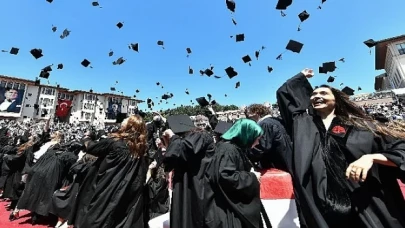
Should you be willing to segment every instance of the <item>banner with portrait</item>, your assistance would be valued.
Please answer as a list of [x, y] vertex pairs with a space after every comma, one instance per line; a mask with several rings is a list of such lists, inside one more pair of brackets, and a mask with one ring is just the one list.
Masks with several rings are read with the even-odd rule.
[[23, 107], [23, 103], [25, 95], [27, 85], [23, 83], [9, 82], [1, 80], [0, 83], [0, 116], [7, 117], [20, 117]]
[[109, 120], [116, 120], [116, 119], [120, 112], [121, 114], [122, 103], [122, 99], [118, 98], [113, 98], [111, 96], [108, 100], [108, 105], [107, 109], [106, 118]]

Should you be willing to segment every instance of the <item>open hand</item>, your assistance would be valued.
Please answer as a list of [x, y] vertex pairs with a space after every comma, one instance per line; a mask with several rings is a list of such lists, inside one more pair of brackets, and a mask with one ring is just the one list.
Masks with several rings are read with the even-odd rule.
[[313, 69], [306, 68], [300, 72], [305, 75], [306, 78], [312, 78], [314, 76], [314, 72]]

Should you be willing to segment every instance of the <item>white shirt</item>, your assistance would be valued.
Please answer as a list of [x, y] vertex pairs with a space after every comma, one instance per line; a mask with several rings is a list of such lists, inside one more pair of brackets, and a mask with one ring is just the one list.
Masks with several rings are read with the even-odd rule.
[[7, 111], [8, 107], [15, 101], [11, 101], [11, 102], [6, 99], [6, 100], [3, 101], [0, 105], [0, 111]]
[[38, 151], [34, 153], [34, 163], [36, 163], [42, 155], [46, 153], [49, 148], [55, 144], [57, 143], [55, 142], [49, 141], [51, 142], [48, 142], [43, 145], [42, 145]]

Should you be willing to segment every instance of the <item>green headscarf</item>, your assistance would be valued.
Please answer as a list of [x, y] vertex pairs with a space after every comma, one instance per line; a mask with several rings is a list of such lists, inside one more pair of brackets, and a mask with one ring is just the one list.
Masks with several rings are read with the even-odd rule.
[[261, 127], [254, 121], [249, 119], [239, 119], [228, 131], [223, 134], [221, 138], [225, 139], [226, 140], [232, 140], [236, 141], [239, 146], [245, 148], [251, 147], [256, 139], [258, 137], [262, 135], [263, 135], [263, 131]]

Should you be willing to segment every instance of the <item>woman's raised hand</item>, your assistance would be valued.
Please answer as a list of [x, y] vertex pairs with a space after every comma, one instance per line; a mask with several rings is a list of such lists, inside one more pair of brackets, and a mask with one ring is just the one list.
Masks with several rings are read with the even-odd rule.
[[306, 68], [300, 72], [305, 75], [306, 78], [310, 78], [314, 76], [314, 72], [313, 69]]

